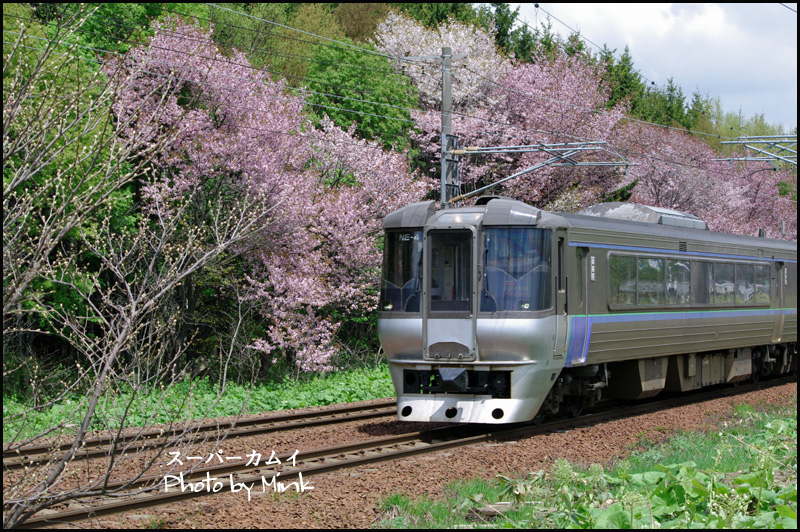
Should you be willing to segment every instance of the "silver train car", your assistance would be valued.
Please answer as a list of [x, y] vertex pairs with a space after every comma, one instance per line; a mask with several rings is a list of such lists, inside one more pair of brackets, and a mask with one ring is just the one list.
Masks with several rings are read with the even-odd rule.
[[474, 206], [436, 211], [433, 200], [409, 205], [384, 218], [385, 244], [378, 330], [394, 383], [400, 420], [478, 423], [508, 423], [537, 420], [548, 414], [578, 414], [605, 396], [632, 399], [654, 396], [663, 390], [685, 391], [720, 383], [731, 383], [797, 370], [797, 242], [711, 232], [700, 219], [684, 213], [626, 203], [601, 204], [574, 214], [550, 213], [504, 197], [482, 197]]

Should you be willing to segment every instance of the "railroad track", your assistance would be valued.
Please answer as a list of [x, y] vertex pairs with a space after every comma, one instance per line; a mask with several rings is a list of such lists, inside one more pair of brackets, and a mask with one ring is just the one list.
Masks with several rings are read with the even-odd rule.
[[[88, 459], [107, 456], [114, 450], [117, 454], [122, 451], [128, 454], [158, 447], [169, 447], [215, 433], [226, 438], [246, 436], [277, 431], [284, 431], [396, 414], [396, 401], [392, 398], [371, 405], [345, 406], [309, 413], [275, 414], [244, 420], [235, 420], [227, 423], [213, 422], [198, 425], [194, 425], [189, 428], [155, 429], [115, 438], [105, 437], [87, 439], [75, 456], [75, 460]], [[72, 442], [63, 444], [50, 444], [3, 449], [3, 471], [33, 466], [52, 460], [53, 453], [69, 450]]]
[[[519, 424], [510, 426], [460, 425], [407, 433], [388, 437], [323, 448], [300, 451], [293, 463], [290, 454], [279, 456], [280, 465], [261, 467], [248, 467], [242, 462], [194, 469], [182, 475], [183, 486], [193, 485], [199, 489], [182, 489], [178, 487], [179, 472], [170, 473], [170, 489], [165, 488], [166, 477], [151, 477], [131, 486], [125, 487], [126, 491], [140, 490], [127, 496], [121, 492], [114, 493], [115, 500], [83, 500], [70, 507], [43, 511], [22, 524], [20, 528], [34, 528], [84, 520], [134, 509], [157, 506], [191, 498], [230, 491], [242, 491], [250, 486], [248, 493], [261, 493], [268, 490], [279, 491], [278, 483], [300, 491], [306, 480], [312, 476], [361, 465], [409, 457], [457, 447], [495, 441], [501, 441], [596, 424], [601, 422], [748, 392], [795, 381], [793, 376], [734, 388], [708, 391], [672, 398], [616, 408], [612, 410], [584, 415], [573, 419], [562, 419], [537, 425]], [[121, 489], [123, 485], [110, 485], [108, 490]]]

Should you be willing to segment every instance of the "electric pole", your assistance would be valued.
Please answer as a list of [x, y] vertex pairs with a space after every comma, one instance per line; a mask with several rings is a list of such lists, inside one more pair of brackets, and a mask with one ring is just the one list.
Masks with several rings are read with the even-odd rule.
[[453, 55], [451, 47], [443, 47], [441, 56], [404, 57], [405, 60], [425, 60], [435, 59], [441, 63], [442, 81], [441, 126], [441, 172], [440, 176], [441, 208], [445, 209], [449, 207], [450, 200], [454, 197], [460, 195], [461, 188], [458, 168], [459, 156], [452, 153], [459, 148], [458, 139], [452, 135], [452, 87], [451, 72], [453, 59], [462, 59], [468, 57], [463, 54]]
[[443, 47], [441, 59], [442, 69], [442, 93], [441, 116], [441, 203], [442, 210], [448, 208], [448, 166], [447, 162], [448, 148], [448, 136], [452, 134], [452, 92], [451, 79], [452, 51], [450, 47]]

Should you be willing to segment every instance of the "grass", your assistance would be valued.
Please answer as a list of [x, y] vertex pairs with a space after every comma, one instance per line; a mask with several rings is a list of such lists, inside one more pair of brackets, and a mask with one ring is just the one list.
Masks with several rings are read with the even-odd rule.
[[[558, 458], [547, 470], [532, 472], [523, 477], [499, 475], [492, 481], [460, 481], [449, 486], [442, 500], [423, 499], [415, 501], [396, 493], [382, 501], [383, 517], [377, 526], [386, 528], [673, 528], [797, 528], [797, 399], [790, 406], [754, 408], [748, 405], [739, 406], [730, 418], [720, 422], [718, 429], [704, 433], [679, 433], [662, 444], [634, 450], [626, 459], [612, 464], [581, 467]], [[498, 501], [512, 502], [510, 510], [502, 516], [486, 516], [479, 508]]]
[[[241, 413], [254, 413], [392, 397], [394, 393], [387, 364], [371, 368], [343, 371], [300, 381], [295, 380], [261, 385], [250, 388], [233, 384], [221, 388], [205, 379], [183, 382], [166, 390], [156, 388], [142, 394], [123, 389], [110, 391], [101, 402], [90, 430], [107, 429], [119, 426], [124, 416], [126, 427], [175, 422], [208, 417], [221, 417], [237, 415]], [[62, 426], [61, 434], [80, 422], [86, 410], [84, 397], [68, 397], [54, 405], [29, 411], [27, 403], [16, 398], [3, 396], [3, 443], [32, 436], [53, 426]]]

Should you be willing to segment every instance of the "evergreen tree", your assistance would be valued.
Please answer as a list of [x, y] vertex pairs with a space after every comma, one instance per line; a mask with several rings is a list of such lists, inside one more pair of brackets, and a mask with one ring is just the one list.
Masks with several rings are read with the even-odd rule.
[[611, 94], [607, 106], [611, 109], [620, 102], [627, 100], [633, 102], [641, 98], [645, 91], [645, 86], [638, 71], [634, 70], [633, 61], [629, 49], [626, 45], [624, 52], [616, 63], [613, 58], [614, 51], [609, 50], [605, 47], [601, 55], [602, 60], [608, 64], [607, 69], [607, 81], [611, 89]]

